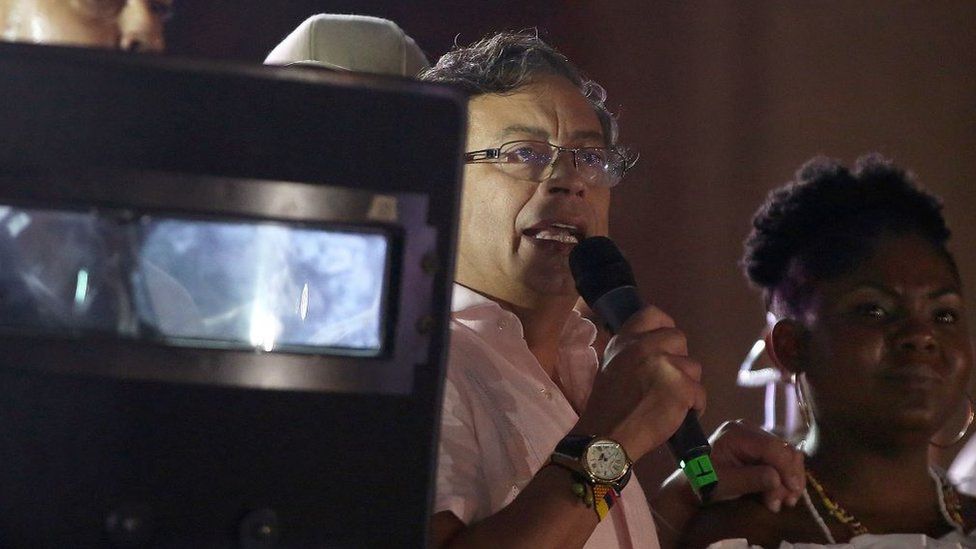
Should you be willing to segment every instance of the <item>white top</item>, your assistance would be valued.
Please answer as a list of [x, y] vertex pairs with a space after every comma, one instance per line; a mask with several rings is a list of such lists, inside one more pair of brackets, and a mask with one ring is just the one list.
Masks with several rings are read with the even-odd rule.
[[[583, 410], [598, 368], [597, 356], [591, 345], [596, 335], [596, 326], [574, 312], [560, 335], [561, 351], [556, 371], [568, 392], [565, 396], [545, 372], [527, 346], [519, 319], [496, 303], [460, 285], [454, 285], [450, 348], [441, 427], [434, 512], [450, 511], [466, 524], [481, 520], [499, 511], [512, 501], [547, 461], [557, 443], [577, 422], [578, 416], [570, 402]], [[634, 474], [607, 517], [599, 524], [586, 544], [588, 548], [618, 547], [659, 548], [655, 527], [645, 495]]]
[[976, 437], [971, 437], [956, 456], [948, 471], [948, 478], [960, 492], [971, 495], [976, 495]]
[[[817, 549], [821, 548], [844, 549], [940, 549], [951, 549], [972, 548], [976, 547], [976, 531], [971, 532], [967, 535], [954, 531], [937, 540], [921, 534], [895, 534], [875, 535], [867, 534], [856, 536], [846, 543], [834, 544], [818, 544], [800, 543], [792, 544], [784, 541], [779, 545], [779, 549]], [[708, 549], [758, 549], [758, 546], [749, 545], [745, 539], [736, 539], [732, 540], [723, 540], [710, 545]]]

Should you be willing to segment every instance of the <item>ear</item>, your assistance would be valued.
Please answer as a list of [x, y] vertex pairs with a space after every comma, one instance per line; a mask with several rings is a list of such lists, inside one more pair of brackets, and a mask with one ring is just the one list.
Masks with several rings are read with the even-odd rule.
[[802, 357], [807, 333], [805, 327], [795, 320], [787, 318], [778, 320], [770, 331], [765, 335], [767, 353], [777, 368], [786, 376], [802, 373], [804, 369]]

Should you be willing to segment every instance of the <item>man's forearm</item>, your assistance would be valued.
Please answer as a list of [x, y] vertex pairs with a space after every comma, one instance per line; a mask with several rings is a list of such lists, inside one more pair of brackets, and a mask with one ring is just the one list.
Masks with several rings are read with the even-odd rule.
[[523, 490], [509, 505], [490, 517], [461, 529], [448, 540], [435, 540], [441, 547], [492, 547], [561, 548], [582, 547], [589, 538], [598, 523], [597, 515], [592, 506], [588, 507], [572, 490], [573, 478], [570, 471], [561, 467], [551, 465], [543, 467]]

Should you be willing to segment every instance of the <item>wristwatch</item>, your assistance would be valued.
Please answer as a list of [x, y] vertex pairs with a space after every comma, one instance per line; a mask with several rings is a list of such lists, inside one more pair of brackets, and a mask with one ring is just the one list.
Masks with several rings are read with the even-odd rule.
[[576, 472], [581, 479], [592, 487], [602, 485], [607, 486], [619, 493], [629, 481], [632, 463], [622, 446], [617, 442], [609, 438], [593, 436], [567, 435], [557, 445], [551, 457], [553, 463]]

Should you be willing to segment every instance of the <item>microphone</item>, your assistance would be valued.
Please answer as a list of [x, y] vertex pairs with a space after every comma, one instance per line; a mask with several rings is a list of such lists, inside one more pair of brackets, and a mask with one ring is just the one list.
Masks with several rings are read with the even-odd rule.
[[[637, 291], [635, 279], [631, 267], [613, 241], [606, 237], [597, 236], [584, 239], [574, 247], [569, 257], [569, 265], [579, 293], [588, 305], [604, 319], [612, 332], [617, 333], [626, 320], [642, 307], [642, 301]], [[702, 430], [694, 410], [689, 410], [683, 422], [668, 441], [669, 448], [695, 491], [703, 501], [707, 500], [719, 481], [710, 461], [711, 448]]]

